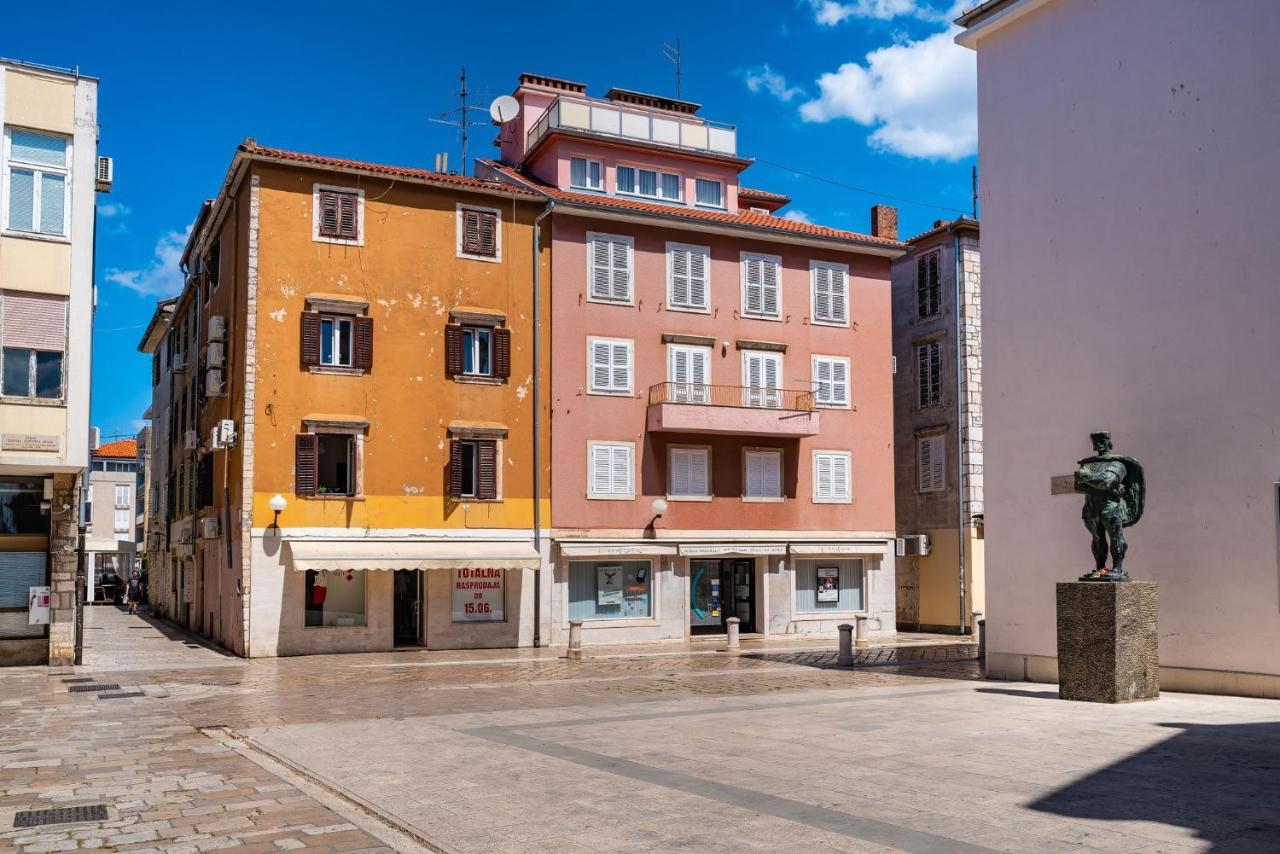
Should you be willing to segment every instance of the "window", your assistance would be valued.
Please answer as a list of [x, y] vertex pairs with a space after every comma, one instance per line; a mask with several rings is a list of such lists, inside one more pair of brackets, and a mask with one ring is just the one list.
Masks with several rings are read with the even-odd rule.
[[920, 409], [942, 405], [941, 370], [941, 342], [936, 340], [916, 346], [918, 373], [918, 402]]
[[782, 452], [778, 450], [746, 450], [744, 454], [744, 499], [779, 499], [783, 497], [781, 479]]
[[703, 498], [710, 497], [710, 448], [698, 448], [671, 447], [668, 452], [668, 496], [672, 498]]
[[588, 273], [591, 300], [630, 303], [632, 297], [632, 258], [633, 242], [630, 237], [591, 233], [587, 235], [588, 244]]
[[710, 402], [710, 375], [711, 351], [710, 347], [672, 344], [668, 349], [668, 380], [671, 386], [665, 399], [671, 402], [683, 402], [704, 404]]
[[472, 327], [464, 326], [462, 331], [463, 339], [463, 374], [471, 375], [492, 376], [492, 330], [484, 327]]
[[937, 434], [917, 437], [918, 489], [920, 493], [941, 492], [946, 488], [946, 453], [945, 434]]
[[361, 448], [360, 436], [353, 432], [300, 433], [296, 438], [295, 479], [295, 493], [300, 496], [355, 496], [359, 494], [358, 468]]
[[123, 484], [117, 484], [114, 488], [114, 506], [118, 508], [127, 508], [130, 503], [130, 490], [128, 486]]
[[796, 613], [857, 612], [865, 609], [863, 593], [863, 560], [859, 558], [807, 558], [795, 560], [795, 580], [796, 586], [795, 607]]
[[489, 261], [499, 261], [501, 252], [501, 217], [498, 209], [470, 207], [459, 204], [457, 216], [457, 255], [461, 257]]
[[655, 171], [628, 166], [618, 166], [616, 182], [618, 193], [637, 195], [670, 201], [680, 201], [682, 180], [678, 174]]
[[696, 205], [723, 208], [723, 186], [720, 181], [709, 179], [697, 178], [695, 183], [696, 189]]
[[10, 128], [7, 135], [8, 148], [6, 226], [7, 230], [66, 237], [69, 175], [68, 162], [69, 143], [66, 137]]
[[811, 262], [812, 318], [817, 323], [844, 325], [848, 324], [847, 295], [847, 273], [848, 269], [846, 265]]
[[[367, 372], [372, 370], [373, 322], [371, 317], [350, 313], [322, 313], [315, 311], [303, 311], [301, 315], [301, 361], [304, 366], [324, 372], [326, 368], [350, 369]], [[339, 370], [335, 373], [351, 372]]]
[[940, 311], [941, 284], [940, 279], [940, 251], [935, 251], [918, 257], [916, 268], [917, 319], [924, 319], [936, 316]]
[[589, 474], [588, 497], [599, 499], [634, 499], [633, 472], [633, 458], [634, 446], [630, 443], [589, 442], [588, 446], [589, 460]]
[[629, 340], [614, 339], [588, 338], [588, 389], [591, 393], [614, 394], [631, 394], [633, 387], [632, 375], [633, 355], [633, 342]]
[[[48, 511], [42, 509], [43, 493], [43, 478], [0, 478], [0, 534], [8, 535], [12, 534], [50, 536], [50, 525]], [[86, 495], [90, 495], [90, 490], [85, 490]], [[26, 606], [25, 597], [23, 604], [24, 611]]]
[[316, 184], [313, 188], [313, 239], [317, 241], [361, 245], [363, 241], [364, 197], [362, 190]]
[[668, 243], [668, 305], [673, 308], [707, 311], [709, 307], [709, 283], [710, 261], [708, 247]]
[[817, 405], [845, 407], [849, 406], [849, 359], [837, 357], [813, 356], [813, 386]]
[[320, 364], [332, 366], [352, 366], [353, 317], [346, 317], [321, 315], [321, 343]]
[[570, 160], [570, 187], [580, 189], [587, 189], [599, 191], [603, 190], [603, 166], [601, 162], [573, 156]]
[[653, 585], [653, 572], [651, 562], [646, 560], [601, 562], [591, 561], [572, 561], [569, 565], [569, 620], [643, 619], [652, 617]]
[[130, 515], [128, 509], [118, 508], [114, 512], [114, 532], [119, 533], [129, 532], [130, 528]]
[[449, 496], [454, 499], [498, 500], [498, 464], [497, 441], [490, 439], [453, 439], [450, 443]]
[[813, 455], [813, 501], [818, 502], [828, 502], [841, 503], [851, 501], [851, 456], [849, 452], [827, 451], [815, 451]]
[[780, 276], [781, 272], [781, 259], [776, 256], [759, 255], [748, 253], [741, 253], [741, 270], [743, 292], [742, 301], [743, 315], [767, 318], [781, 318]]
[[45, 352], [20, 348], [3, 347], [3, 377], [0, 393], [5, 396], [44, 399], [60, 399], [62, 395], [62, 366], [63, 354], [59, 352]]
[[511, 332], [509, 328], [489, 324], [474, 323], [470, 324], [448, 324], [445, 329], [446, 374], [456, 379], [465, 378], [485, 378], [506, 379], [510, 377]]
[[781, 406], [780, 379], [782, 372], [782, 361], [781, 354], [774, 352], [746, 350], [743, 353], [743, 405], [753, 407], [763, 407], [776, 408]]
[[345, 572], [337, 571], [317, 571], [307, 570], [305, 580], [305, 627], [353, 627], [366, 625], [365, 588], [366, 580], [364, 571]]
[[3, 364], [0, 370], [0, 394], [9, 397], [33, 398], [52, 400], [61, 399], [63, 395], [63, 351], [66, 345], [67, 297], [4, 290], [0, 307], [4, 318], [0, 326], [0, 339], [3, 343], [3, 350], [0, 354]]

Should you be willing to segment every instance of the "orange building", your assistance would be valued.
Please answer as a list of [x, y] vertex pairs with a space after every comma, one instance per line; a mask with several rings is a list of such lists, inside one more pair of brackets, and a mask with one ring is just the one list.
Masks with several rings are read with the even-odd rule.
[[549, 515], [548, 446], [534, 437], [545, 436], [547, 339], [537, 342], [537, 323], [547, 310], [534, 273], [534, 221], [545, 205], [535, 194], [487, 180], [261, 148], [250, 139], [238, 148], [221, 190], [201, 211], [182, 259], [188, 282], [168, 328], [195, 332], [166, 336], [174, 351], [156, 355], [179, 390], [168, 397], [169, 442], [167, 567], [153, 569], [152, 583], [172, 590], [174, 617], [246, 657], [388, 649], [400, 643], [441, 648], [530, 645], [547, 591], [538, 589]]

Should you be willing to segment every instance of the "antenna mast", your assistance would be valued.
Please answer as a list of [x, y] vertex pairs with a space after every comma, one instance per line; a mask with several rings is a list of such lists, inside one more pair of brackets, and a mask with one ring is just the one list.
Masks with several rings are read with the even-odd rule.
[[682, 59], [681, 42], [679, 37], [677, 37], [674, 46], [664, 42], [662, 48], [662, 52], [667, 59], [674, 64], [675, 68], [676, 82], [676, 93], [677, 99], [682, 98], [681, 88], [682, 86]]
[[974, 219], [978, 218], [979, 197], [978, 180], [978, 173], [977, 166], [973, 165], [971, 174], [972, 194], [972, 210]]
[[438, 118], [427, 119], [432, 122], [460, 129], [461, 149], [461, 157], [460, 166], [462, 175], [467, 175], [467, 164], [469, 140], [469, 128], [482, 126], [488, 122], [482, 120], [474, 121], [470, 119], [470, 111], [478, 110], [485, 112], [484, 108], [468, 104], [467, 76], [465, 66], [462, 66], [459, 75], [460, 87], [458, 94], [460, 105], [458, 109], [441, 113]]

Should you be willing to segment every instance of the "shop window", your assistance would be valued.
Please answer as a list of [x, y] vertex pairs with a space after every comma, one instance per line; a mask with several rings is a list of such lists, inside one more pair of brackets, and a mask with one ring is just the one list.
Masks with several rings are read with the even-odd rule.
[[855, 612], [864, 610], [863, 583], [863, 562], [861, 558], [847, 559], [817, 559], [797, 559], [795, 566], [795, 580], [796, 594], [795, 609], [797, 613]]
[[47, 512], [41, 509], [43, 494], [43, 481], [39, 479], [20, 479], [6, 478], [0, 480], [0, 534], [15, 534], [49, 536], [50, 524]]
[[653, 569], [651, 561], [642, 561], [571, 562], [569, 566], [569, 620], [603, 620], [648, 618], [652, 616], [653, 584]]
[[29, 625], [28, 600], [31, 586], [48, 586], [47, 553], [43, 551], [33, 552], [0, 552], [0, 639], [43, 637], [47, 628], [43, 625]]
[[305, 626], [310, 627], [353, 627], [366, 625], [365, 589], [365, 572], [354, 572], [307, 571], [305, 583]]

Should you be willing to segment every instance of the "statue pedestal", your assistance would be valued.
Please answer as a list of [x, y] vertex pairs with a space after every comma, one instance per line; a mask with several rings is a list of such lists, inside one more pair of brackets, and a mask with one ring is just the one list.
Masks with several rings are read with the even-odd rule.
[[1060, 699], [1105, 703], [1121, 703], [1154, 699], [1159, 696], [1157, 585], [1150, 582], [1072, 582], [1057, 584], [1057, 630], [1059, 693]]

